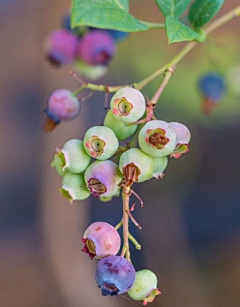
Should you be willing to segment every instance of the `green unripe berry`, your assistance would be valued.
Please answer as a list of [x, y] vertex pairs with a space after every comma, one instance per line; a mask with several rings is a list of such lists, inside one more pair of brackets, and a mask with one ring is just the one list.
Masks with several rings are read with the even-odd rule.
[[90, 195], [89, 191], [86, 187], [86, 185], [83, 174], [78, 174], [66, 173], [63, 178], [62, 183], [62, 187], [60, 190], [62, 196], [68, 198], [71, 203], [75, 200], [83, 200], [87, 199]]
[[152, 120], [145, 124], [143, 128], [140, 130], [138, 139], [141, 150], [152, 157], [163, 157], [171, 154], [174, 150], [176, 146], [177, 138], [176, 134], [174, 130], [167, 122], [159, 120]]
[[154, 166], [153, 173], [153, 177], [156, 177], [154, 178], [159, 179], [159, 177], [163, 179], [164, 173], [163, 173], [166, 168], [168, 164], [168, 159], [166, 155], [165, 157], [155, 158], [153, 158], [153, 168]]
[[115, 93], [111, 100], [110, 104], [112, 112], [114, 116], [117, 120], [122, 121], [126, 123], [130, 123], [134, 122], [138, 120], [142, 117], [145, 112], [146, 108], [145, 101], [144, 97], [141, 92], [136, 89], [129, 87], [123, 87]]
[[147, 305], [147, 303], [151, 303], [155, 298], [155, 296], [162, 294], [161, 293], [157, 287], [157, 277], [152, 271], [145, 269], [136, 272], [136, 276], [134, 284], [128, 292], [128, 294], [133, 300], [142, 301], [143, 301], [143, 305]]
[[117, 138], [115, 134], [110, 128], [103, 126], [96, 126], [87, 130], [87, 131], [84, 137], [83, 144], [84, 142], [84, 147], [87, 153], [94, 158], [100, 160], [106, 160], [111, 157], [115, 154], [119, 146], [119, 143]]
[[128, 186], [133, 184], [135, 182], [143, 182], [151, 178], [152, 177], [153, 169], [153, 159], [139, 149], [135, 148], [133, 148], [126, 151], [121, 155], [119, 163], [119, 168], [122, 173], [126, 183]]
[[124, 122], [117, 120], [113, 114], [112, 111], [109, 111], [106, 116], [104, 122], [104, 126], [108, 127], [112, 129], [119, 140], [124, 140], [133, 135], [135, 132], [137, 128], [137, 125], [132, 125], [126, 126]]

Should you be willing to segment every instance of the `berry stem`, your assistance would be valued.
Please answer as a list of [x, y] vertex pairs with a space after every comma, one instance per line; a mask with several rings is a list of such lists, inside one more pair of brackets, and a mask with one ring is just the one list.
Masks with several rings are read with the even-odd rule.
[[134, 244], [137, 250], [141, 250], [141, 246], [135, 238], [129, 233], [128, 237], [130, 241]]
[[130, 257], [129, 244], [129, 214], [128, 216], [129, 209], [130, 191], [130, 187], [128, 187], [125, 185], [124, 184], [122, 193], [123, 205], [123, 216], [122, 220], [123, 224], [123, 248], [121, 254], [122, 257], [126, 256], [126, 259], [130, 261], [131, 261]]
[[145, 24], [148, 28], [149, 29], [154, 29], [158, 28], [159, 30], [159, 28], [163, 29], [165, 28], [165, 24], [163, 23], [148, 22], [146, 21], [141, 20], [140, 19], [141, 23]]
[[118, 230], [122, 227], [123, 223], [122, 219], [115, 227], [116, 230]]

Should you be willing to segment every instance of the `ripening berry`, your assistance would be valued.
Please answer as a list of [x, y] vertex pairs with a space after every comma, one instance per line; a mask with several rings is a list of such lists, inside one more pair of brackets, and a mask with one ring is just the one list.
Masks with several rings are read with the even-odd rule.
[[130, 123], [134, 122], [138, 120], [142, 117], [145, 112], [146, 108], [145, 101], [144, 97], [141, 92], [136, 89], [129, 87], [123, 87], [115, 93], [111, 100], [110, 105], [115, 118], [120, 121], [122, 121], [126, 123]]
[[227, 76], [227, 80], [228, 86], [232, 94], [238, 97], [240, 96], [240, 65], [234, 67], [228, 72]]
[[131, 186], [134, 182], [143, 182], [151, 178], [153, 173], [153, 159], [149, 156], [147, 155], [139, 149], [135, 148], [133, 148], [126, 151], [121, 155], [119, 163], [119, 168], [124, 177], [125, 183], [127, 186]]
[[95, 275], [96, 282], [99, 288], [101, 288], [103, 297], [109, 295], [115, 297], [120, 294], [127, 292], [131, 288], [134, 283], [136, 274], [133, 265], [126, 259], [122, 257], [118, 256], [108, 256], [108, 257], [101, 259], [98, 263], [96, 268]]
[[116, 229], [111, 225], [107, 223], [103, 222], [96, 222], [92, 224], [85, 230], [82, 241], [84, 244], [83, 252], [88, 253], [91, 259], [95, 258], [101, 258], [112, 255], [116, 255], [120, 249], [121, 241], [120, 237]]
[[159, 120], [152, 120], [144, 125], [144, 126], [140, 131], [138, 141], [139, 139], [139, 145], [142, 150], [149, 155], [153, 157], [163, 157], [171, 154], [174, 150], [176, 146], [177, 138], [176, 134], [174, 130], [167, 122]]
[[87, 130], [85, 134], [84, 139], [83, 141], [86, 152], [91, 156], [96, 159], [101, 160], [105, 160], [111, 157], [115, 154], [118, 149], [119, 145], [118, 139], [114, 133], [110, 128], [102, 126], [94, 126]]
[[155, 297], [156, 296], [161, 294], [160, 290], [157, 287], [157, 277], [152, 271], [145, 269], [136, 272], [136, 278], [134, 283], [130, 290], [129, 289], [128, 294], [133, 300], [142, 301], [144, 306], [154, 301]]
[[104, 120], [104, 126], [108, 127], [112, 129], [119, 140], [124, 140], [133, 135], [135, 132], [137, 128], [137, 125], [132, 125], [126, 126], [125, 123], [116, 119], [113, 114], [112, 111], [108, 111]]
[[189, 129], [184, 125], [180, 123], [176, 122], [170, 122], [169, 124], [174, 130], [177, 136], [177, 142], [176, 147], [171, 156], [177, 159], [181, 157], [181, 155], [188, 152], [189, 150], [189, 144], [191, 137], [191, 135]]
[[62, 183], [62, 187], [60, 191], [63, 197], [67, 198], [70, 202], [71, 203], [75, 200], [84, 200], [88, 198], [91, 195], [89, 191], [86, 187], [86, 185], [83, 174], [74, 174], [67, 172], [63, 177]]
[[117, 43], [121, 41], [126, 39], [129, 35], [129, 33], [121, 31], [108, 29], [109, 30], [104, 30], [106, 31], [111, 35], [115, 42], [117, 42]]
[[110, 197], [115, 195], [119, 192], [120, 188], [120, 184], [122, 180], [122, 177], [117, 164], [116, 164], [110, 160], [103, 161], [96, 161], [89, 165], [85, 172], [85, 180], [90, 191], [96, 198], [101, 196], [106, 197]]
[[45, 41], [45, 51], [47, 59], [53, 64], [57, 66], [59, 66], [73, 62], [76, 57], [77, 53], [78, 40], [77, 38], [72, 32], [65, 30], [59, 29], [61, 30], [56, 30], [48, 35]]
[[63, 169], [75, 174], [79, 174], [85, 171], [89, 164], [90, 164], [91, 158], [85, 151], [84, 149], [83, 142], [80, 140], [76, 139], [72, 139], [65, 143], [65, 144], [61, 150], [65, 163]]
[[72, 92], [66, 89], [59, 89], [53, 92], [48, 100], [47, 108], [45, 111], [47, 118], [45, 124], [45, 128], [44, 126], [45, 131], [52, 131], [60, 122], [62, 120], [66, 121], [74, 119], [79, 113], [81, 108], [80, 102], [78, 98], [79, 97], [74, 96]]
[[223, 97], [226, 91], [226, 86], [224, 78], [222, 75], [215, 73], [208, 73], [206, 74], [205, 74], [200, 78], [198, 83], [199, 89], [203, 97], [202, 108], [203, 112], [206, 114], [210, 114], [216, 107]]
[[90, 31], [82, 38], [81, 43], [78, 48], [78, 54], [79, 58], [80, 58], [88, 64], [93, 66], [101, 64], [102, 65], [108, 65], [109, 63], [112, 59], [115, 54], [116, 50], [116, 48], [115, 43], [110, 34], [103, 30], [93, 30], [91, 31]]
[[164, 173], [163, 173], [166, 168], [168, 164], [168, 159], [166, 155], [165, 157], [155, 158], [153, 158], [153, 174], [152, 174], [156, 179], [160, 179], [159, 178], [163, 179], [164, 175]]
[[80, 74], [90, 80], [96, 80], [100, 78], [108, 72], [108, 67], [103, 65], [99, 65], [93, 66], [89, 65], [81, 60], [79, 59], [78, 58], [75, 62], [76, 67]]

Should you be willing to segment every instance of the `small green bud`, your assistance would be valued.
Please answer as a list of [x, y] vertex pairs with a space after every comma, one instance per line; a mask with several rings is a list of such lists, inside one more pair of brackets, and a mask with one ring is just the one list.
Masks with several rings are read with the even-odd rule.
[[77, 174], [84, 172], [90, 163], [91, 159], [84, 149], [83, 142], [77, 139], [73, 139], [66, 142], [61, 151], [61, 152], [64, 156], [65, 164], [63, 167], [64, 172], [66, 170], [72, 173]]
[[68, 198], [71, 204], [74, 200], [83, 200], [87, 199], [90, 195], [89, 191], [86, 187], [86, 185], [83, 174], [78, 174], [66, 173], [63, 178], [62, 183], [62, 187], [60, 191], [63, 197]]
[[54, 155], [53, 161], [51, 163], [51, 167], [55, 168], [60, 177], [63, 177], [66, 172], [66, 169], [64, 172], [63, 168], [65, 165], [66, 164], [63, 153], [58, 149], [57, 149], [55, 154]]
[[112, 129], [119, 140], [124, 140], [133, 135], [135, 132], [137, 128], [137, 125], [130, 125], [126, 126], [125, 123], [116, 119], [113, 114], [112, 111], [109, 111], [106, 116], [104, 122], [104, 126], [108, 127]]
[[195, 33], [196, 32], [200, 35], [194, 40], [196, 41], [202, 43], [200, 42], [205, 42], [206, 38], [207, 40], [207, 35], [205, 30], [201, 28], [197, 29], [195, 29]]

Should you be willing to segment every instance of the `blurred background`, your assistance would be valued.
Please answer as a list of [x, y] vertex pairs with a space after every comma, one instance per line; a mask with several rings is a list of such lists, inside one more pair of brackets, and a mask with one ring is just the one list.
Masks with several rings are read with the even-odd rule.
[[[52, 67], [45, 61], [43, 51], [43, 40], [49, 32], [60, 27], [62, 17], [69, 9], [71, 1], [47, 0], [0, 0], [0, 33], [1, 37], [0, 52], [0, 95], [1, 99], [0, 124], [1, 149], [0, 200], [0, 306], [13, 307], [40, 307], [115, 306], [119, 305], [134, 306], [140, 303], [128, 300], [126, 295], [115, 299], [102, 297], [94, 281], [95, 259], [91, 262], [87, 256], [81, 252], [82, 247], [81, 238], [84, 230], [91, 222], [102, 220], [114, 225], [121, 219], [121, 202], [119, 198], [110, 203], [102, 203], [95, 199], [75, 203], [71, 206], [58, 192], [61, 180], [49, 165], [56, 145], [61, 147], [70, 138], [82, 138], [86, 129], [93, 125], [101, 125], [104, 115], [103, 94], [97, 93], [83, 104], [80, 116], [72, 122], [61, 124], [51, 135], [42, 131], [46, 101], [51, 92], [58, 88], [76, 89], [79, 85], [68, 73], [70, 66], [59, 70]], [[213, 70], [224, 74], [240, 62], [239, 20], [236, 19], [213, 34], [206, 43], [198, 46], [178, 67], [173, 79], [165, 91], [157, 108], [157, 116], [163, 120], [183, 122], [190, 128], [192, 135], [189, 153], [178, 160], [171, 159], [164, 180], [152, 180], [134, 188], [146, 202], [143, 209], [136, 208], [135, 216], [144, 229], [140, 232], [130, 225], [132, 231], [143, 247], [141, 252], [132, 249], [132, 258], [136, 269], [148, 268], [154, 271], [158, 277], [162, 296], [157, 299], [152, 306], [171, 307], [235, 307], [240, 305], [240, 170], [239, 163], [240, 141], [240, 100], [229, 92], [212, 115], [204, 116], [201, 112], [201, 98], [197, 88], [197, 80], [202, 73]], [[131, 34], [129, 38], [118, 45], [117, 55], [111, 64], [107, 75], [98, 82], [106, 84], [128, 84], [140, 80], [168, 61], [176, 54], [183, 44], [167, 45], [166, 34], [161, 30], [152, 30], [145, 33]], [[131, 12], [140, 19], [151, 21], [163, 21], [154, 0], [131, 0]], [[161, 77], [143, 90], [145, 96], [151, 97], [161, 81]], [[239, 0], [227, 0], [220, 15], [239, 4]]]

